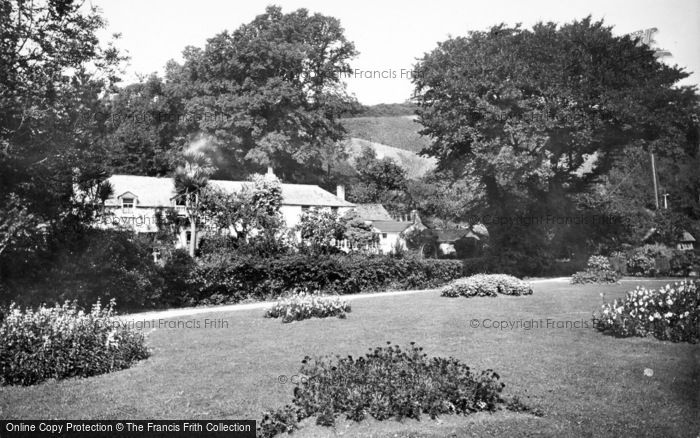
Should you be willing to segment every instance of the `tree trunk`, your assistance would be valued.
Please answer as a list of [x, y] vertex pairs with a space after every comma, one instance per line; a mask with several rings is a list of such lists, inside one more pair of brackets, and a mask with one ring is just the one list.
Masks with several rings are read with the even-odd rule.
[[195, 257], [196, 243], [196, 224], [194, 218], [190, 218], [190, 235], [189, 252], [190, 256], [194, 258]]

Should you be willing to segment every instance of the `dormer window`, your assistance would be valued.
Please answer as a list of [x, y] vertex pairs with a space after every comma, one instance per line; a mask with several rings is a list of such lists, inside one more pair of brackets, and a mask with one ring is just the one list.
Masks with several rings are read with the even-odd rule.
[[128, 214], [133, 213], [133, 210], [135, 202], [135, 198], [131, 197], [123, 197], [122, 200], [122, 212], [126, 214]]

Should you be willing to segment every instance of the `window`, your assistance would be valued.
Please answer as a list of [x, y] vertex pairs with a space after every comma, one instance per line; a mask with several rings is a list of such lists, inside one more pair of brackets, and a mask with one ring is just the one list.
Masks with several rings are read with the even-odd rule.
[[310, 207], [311, 206], [305, 205], [301, 206], [301, 208], [302, 212], [306, 212], [309, 211]]
[[331, 207], [331, 210], [332, 214], [337, 215], [338, 213], [338, 207]]
[[186, 203], [185, 196], [177, 196], [175, 199], [175, 207], [176, 211], [181, 212], [185, 210], [186, 208]]
[[122, 198], [122, 207], [123, 213], [131, 213], [133, 212], [134, 204], [134, 198], [128, 197], [124, 197], [126, 198]]
[[386, 239], [387, 237], [387, 233], [382, 233], [381, 237], [383, 238], [381, 239]]

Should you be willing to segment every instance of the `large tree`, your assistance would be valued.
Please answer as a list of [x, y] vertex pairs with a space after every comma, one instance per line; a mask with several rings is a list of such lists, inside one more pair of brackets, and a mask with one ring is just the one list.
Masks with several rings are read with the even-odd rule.
[[[105, 177], [99, 166], [102, 155], [98, 148], [105, 124], [93, 116], [103, 110], [102, 96], [116, 80], [116, 69], [122, 58], [112, 46], [102, 48], [95, 33], [105, 25], [96, 9], [71, 0], [39, 1], [4, 1], [0, 3], [0, 177], [2, 218], [24, 223], [0, 230], [0, 241], [11, 241], [14, 245], [3, 253], [12, 264], [17, 262], [23, 246], [17, 237], [38, 233], [32, 225], [41, 224], [41, 230], [55, 231], [54, 236], [64, 236], [66, 230], [72, 230], [91, 215], [81, 213], [72, 195], [75, 182], [83, 185]], [[46, 242], [41, 239], [28, 243], [25, 248], [35, 248]]]
[[204, 133], [213, 137], [220, 150], [227, 155], [229, 176], [241, 176], [270, 164], [287, 180], [312, 172], [320, 173], [324, 164], [322, 160], [343, 136], [344, 131], [337, 119], [352, 101], [345, 91], [340, 75], [350, 71], [348, 62], [356, 53], [353, 44], [346, 40], [340, 22], [336, 19], [302, 9], [286, 14], [278, 7], [270, 5], [263, 14], [232, 32], [223, 32], [211, 38], [203, 49], [191, 47], [184, 49], [184, 65], [170, 62], [167, 68], [167, 80], [175, 92], [184, 102], [184, 113], [181, 118], [181, 126], [189, 133]]
[[661, 154], [680, 149], [695, 155], [698, 149], [689, 134], [697, 129], [692, 119], [697, 97], [694, 88], [674, 86], [678, 81], [688, 76], [681, 68], [667, 66], [656, 59], [653, 50], [628, 36], [615, 37], [611, 28], [588, 18], [568, 24], [539, 23], [530, 30], [500, 25], [483, 32], [472, 32], [466, 37], [450, 38], [420, 60], [414, 76], [419, 119], [433, 143], [424, 152], [439, 159], [439, 166], [461, 179], [469, 165], [484, 187], [484, 203], [475, 211], [495, 220], [489, 226], [495, 250], [503, 254], [505, 250], [538, 258], [551, 253], [563, 241], [575, 241], [583, 229], [562, 222], [582, 213], [576, 209], [575, 195], [583, 192], [610, 170], [615, 160], [626, 147], [635, 146]]

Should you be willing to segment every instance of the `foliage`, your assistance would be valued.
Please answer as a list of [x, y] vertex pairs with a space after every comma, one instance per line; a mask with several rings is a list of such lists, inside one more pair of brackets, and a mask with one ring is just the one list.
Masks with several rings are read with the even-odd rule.
[[[439, 168], [449, 172], [454, 180], [475, 175], [484, 189], [484, 200], [471, 213], [494, 218], [535, 217], [571, 218], [606, 212], [581, 209], [577, 197], [607, 174], [625, 148], [635, 146], [669, 155], [697, 155], [697, 94], [693, 88], [673, 85], [689, 74], [676, 67], [669, 67], [654, 57], [654, 51], [630, 36], [614, 37], [611, 28], [589, 18], [567, 24], [539, 23], [531, 29], [501, 25], [444, 41], [418, 63], [414, 77], [419, 120], [424, 128], [421, 132], [434, 140], [424, 152], [438, 159]], [[488, 225], [495, 254], [508, 249], [524, 254], [523, 260], [560, 257], [556, 252], [565, 246], [584, 247], [597, 243], [588, 241], [587, 226], [545, 220], [513, 227], [506, 221]]]
[[273, 259], [246, 254], [223, 252], [203, 255], [191, 274], [191, 281], [197, 291], [198, 303], [233, 303], [248, 299], [254, 300], [277, 298], [294, 289], [320, 290], [327, 293], [348, 294], [394, 289], [419, 289], [439, 286], [461, 275], [461, 264], [457, 261], [422, 259], [411, 257], [398, 258], [376, 255], [328, 255], [323, 257], [302, 253], [279, 256]]
[[638, 287], [634, 290], [627, 293], [626, 297], [620, 301], [616, 299], [611, 303], [603, 303], [601, 311], [594, 313], [595, 326], [598, 330], [618, 336], [624, 337], [633, 336], [653, 336], [661, 340], [669, 340], [675, 342], [687, 342], [696, 343], [700, 341], [700, 286], [699, 281], [684, 281], [655, 290]]
[[120, 309], [138, 309], [152, 307], [158, 305], [160, 299], [161, 277], [153, 261], [151, 243], [140, 240], [129, 231], [97, 230], [85, 230], [81, 235], [68, 235], [72, 242], [61, 242], [57, 244], [58, 248], [51, 252], [53, 258], [47, 260], [46, 265], [33, 268], [39, 279], [32, 277], [18, 279], [8, 283], [7, 296], [1, 297], [4, 302], [14, 301], [27, 305], [37, 305], [43, 302], [51, 305], [77, 299], [78, 305], [87, 306], [99, 299], [107, 301], [113, 298], [118, 301]]
[[162, 289], [157, 305], [167, 307], [176, 307], [191, 306], [196, 304], [196, 292], [190, 281], [190, 274], [195, 267], [196, 262], [185, 249], [176, 249], [169, 254], [164, 259], [164, 263], [160, 271], [160, 276], [163, 282]]
[[530, 284], [513, 276], [502, 274], [478, 274], [469, 277], [456, 280], [443, 288], [441, 294], [442, 296], [451, 297], [458, 297], [489, 296], [494, 297], [498, 294], [513, 295], [529, 295], [533, 293], [532, 288]]
[[143, 335], [125, 326], [114, 318], [114, 300], [104, 309], [98, 301], [88, 314], [78, 309], [75, 302], [53, 307], [40, 306], [36, 311], [29, 309], [22, 310], [11, 303], [4, 321], [0, 324], [0, 385], [16, 384], [29, 385], [53, 378], [86, 377], [126, 368], [149, 356]]
[[387, 157], [379, 159], [373, 149], [369, 147], [364, 147], [360, 155], [355, 158], [355, 167], [359, 175], [359, 182], [352, 185], [348, 195], [349, 201], [357, 203], [381, 203], [392, 213], [405, 213], [409, 211], [409, 201], [406, 190], [407, 179], [405, 170], [392, 159]]
[[[359, 422], [369, 417], [379, 420], [411, 418], [419, 420], [424, 414], [434, 419], [443, 414], [457, 414], [466, 415], [481, 411], [494, 411], [502, 401], [501, 392], [504, 386], [498, 374], [490, 369], [474, 374], [469, 367], [455, 358], [434, 357], [428, 358], [423, 349], [412, 344], [406, 352], [398, 346], [391, 346], [388, 341], [388, 346], [375, 348], [363, 357], [306, 357], [303, 361], [299, 374], [304, 376], [294, 390], [294, 409], [290, 406], [283, 408], [283, 413], [297, 412], [297, 421], [315, 415], [317, 424], [333, 427], [336, 415], [345, 415], [348, 419]], [[263, 436], [272, 436], [283, 427], [276, 426], [269, 412], [263, 422]], [[289, 415], [276, 415], [288, 421]]]
[[239, 251], [271, 256], [285, 252], [290, 246], [283, 218], [280, 211], [282, 200], [282, 191], [280, 182], [277, 178], [254, 174], [251, 178], [251, 182], [243, 185], [240, 191], [231, 193], [216, 187], [209, 187], [202, 191], [199, 209], [201, 217], [206, 219], [209, 225], [209, 239], [214, 233], [223, 236], [229, 236], [231, 245]]
[[[627, 255], [627, 272], [632, 275], [639, 276], [645, 276], [652, 277], [658, 275], [670, 275], [670, 265], [665, 269], [658, 269], [664, 265], [668, 265], [675, 251], [661, 244], [647, 244], [629, 251]], [[665, 260], [665, 263], [660, 260]]]
[[613, 269], [607, 257], [598, 255], [593, 255], [588, 260], [587, 267], [585, 271], [578, 272], [573, 275], [571, 279], [571, 284], [604, 283], [615, 283], [620, 279], [621, 275], [619, 272]]
[[[100, 172], [103, 159], [101, 148], [101, 134], [104, 129], [104, 120], [97, 120], [94, 115], [101, 112], [103, 106], [102, 95], [110, 90], [117, 80], [116, 71], [123, 58], [113, 46], [101, 47], [97, 35], [105, 24], [97, 9], [77, 2], [43, 0], [31, 2], [12, 0], [0, 4], [0, 138], [0, 204], [10, 207], [0, 215], [0, 224], [9, 219], [13, 226], [0, 230], [0, 245], [6, 245], [8, 239], [14, 241], [10, 247], [5, 246], [0, 263], [17, 265], [19, 259], [28, 266], [40, 264], [43, 260], [37, 259], [54, 233], [63, 232], [66, 227], [80, 226], [94, 218], [73, 197], [74, 182], [79, 185]], [[3, 281], [8, 280], [6, 270], [2, 269]]]
[[324, 156], [332, 155], [344, 133], [338, 119], [353, 101], [342, 87], [341, 74], [350, 72], [348, 61], [356, 54], [353, 43], [348, 42], [338, 19], [301, 9], [285, 14], [278, 6], [268, 6], [264, 13], [232, 32], [226, 31], [209, 38], [204, 48], [187, 47], [183, 52], [184, 63], [180, 65], [171, 61], [166, 68], [167, 81], [183, 99], [183, 111], [188, 117], [181, 118], [181, 129], [188, 133], [203, 132], [213, 137], [216, 147], [228, 160], [223, 168], [229, 176], [246, 174], [270, 163], [288, 181], [301, 174], [319, 172], [324, 164]]
[[335, 316], [339, 318], [345, 318], [347, 313], [351, 311], [351, 307], [348, 302], [342, 300], [336, 296], [325, 296], [314, 293], [299, 292], [285, 298], [280, 299], [265, 313], [265, 317], [272, 318], [282, 318], [282, 322], [288, 323], [294, 321], [299, 321], [311, 318], [323, 318]]
[[354, 210], [344, 216], [343, 220], [345, 224], [345, 229], [344, 233], [347, 246], [350, 252], [368, 252], [375, 248], [379, 241], [378, 235], [374, 233], [372, 225], [366, 221], [362, 220]]
[[299, 224], [295, 228], [300, 234], [301, 240], [299, 245], [301, 250], [308, 251], [319, 254], [331, 253], [338, 252], [337, 244], [345, 239], [345, 234], [346, 224], [335, 213], [322, 210], [311, 209], [302, 213]]

